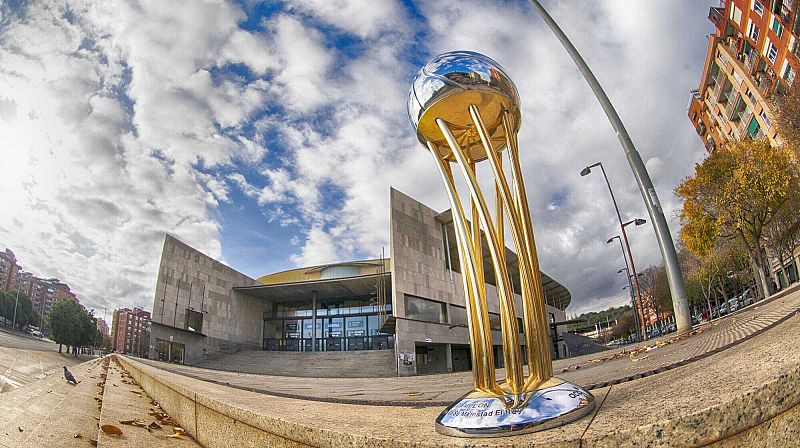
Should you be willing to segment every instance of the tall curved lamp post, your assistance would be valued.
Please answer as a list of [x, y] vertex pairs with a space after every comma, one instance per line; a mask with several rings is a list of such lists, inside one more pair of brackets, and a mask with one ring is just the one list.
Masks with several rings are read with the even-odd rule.
[[676, 252], [664, 213], [649, 175], [641, 158], [626, 130], [620, 118], [600, 84], [580, 54], [558, 25], [544, 8], [538, 0], [528, 0], [531, 5], [539, 14], [556, 36], [569, 54], [581, 72], [600, 103], [617, 135], [622, 145], [645, 203], [655, 231], [663, 259], [671, 294], [676, 320], [677, 331], [681, 333], [691, 331], [692, 321], [683, 279]]
[[[551, 428], [582, 417], [595, 409], [594, 396], [575, 384], [553, 377], [549, 328], [531, 218], [521, 169], [517, 136], [522, 123], [517, 88], [500, 65], [486, 56], [474, 52], [458, 51], [439, 55], [424, 66], [414, 79], [409, 96], [409, 116], [419, 140], [432, 157], [445, 188], [451, 206], [464, 290], [473, 375], [473, 389], [442, 412], [436, 421], [436, 430], [443, 434], [462, 437], [486, 437], [508, 435]], [[484, 268], [496, 279], [497, 303], [500, 319], [505, 379], [499, 382], [496, 377], [489, 309]], [[518, 258], [522, 313], [518, 312], [506, 255], [504, 239], [506, 221]], [[487, 161], [491, 171], [491, 191], [495, 196], [495, 209], [490, 211], [477, 177], [476, 165]], [[471, 222], [467, 221], [464, 203], [453, 179], [457, 172], [466, 182]], [[482, 234], [492, 261], [484, 267]], [[508, 154], [510, 173], [503, 169], [503, 153]], [[529, 372], [524, 373], [523, 341]], [[522, 329], [518, 323], [519, 313], [522, 317]]]
[[[607, 244], [611, 244], [616, 239], [619, 241], [626, 267], [622, 269], [628, 272], [627, 277], [632, 308], [636, 330], [637, 339], [641, 340], [646, 333], [642, 330], [640, 314], [640, 306], [635, 294], [631, 276], [629, 266], [624, 247], [622, 245], [622, 241], [619, 235], [615, 235], [607, 240]], [[621, 269], [618, 273], [622, 271]]]

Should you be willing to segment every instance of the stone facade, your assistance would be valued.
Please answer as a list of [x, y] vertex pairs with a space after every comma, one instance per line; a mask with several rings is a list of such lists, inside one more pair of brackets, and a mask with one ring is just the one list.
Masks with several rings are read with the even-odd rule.
[[[390, 194], [391, 219], [390, 250], [390, 264], [392, 276], [392, 308], [396, 320], [396, 351], [407, 361], [398, 363], [401, 375], [453, 371], [452, 345], [468, 345], [468, 332], [464, 326], [455, 326], [450, 321], [454, 307], [465, 307], [465, 297], [460, 273], [450, 270], [446, 251], [444, 223], [438, 219], [440, 213], [392, 188]], [[406, 306], [405, 302], [408, 295], [445, 303], [447, 322], [441, 323], [407, 319], [405, 312]], [[416, 350], [421, 345], [432, 348], [433, 355], [428, 357], [428, 361], [434, 364], [431, 371], [419, 372]], [[499, 301], [497, 287], [486, 283], [487, 305], [490, 313], [499, 313]], [[546, 304], [547, 312], [551, 314], [556, 322], [566, 320], [566, 312]], [[522, 317], [522, 297], [515, 293], [515, 306], [518, 317]], [[493, 341], [502, 341], [499, 331], [493, 331]]]
[[[185, 363], [194, 363], [220, 352], [228, 351], [233, 347], [246, 346], [257, 348], [262, 346], [263, 313], [267, 310], [268, 302], [232, 291], [233, 286], [254, 286], [255, 280], [209, 257], [171, 236], [166, 235], [155, 292], [151, 330], [150, 357], [158, 360], [157, 347], [158, 339], [171, 340], [185, 345]], [[189, 310], [202, 313], [202, 327], [193, 332], [187, 329]]]
[[[393, 355], [362, 356], [365, 370], [406, 376], [424, 373], [434, 373], [469, 369], [468, 350], [468, 332], [464, 320], [456, 317], [464, 312], [465, 300], [460, 274], [448, 267], [449, 254], [445, 226], [439, 213], [394, 189], [390, 189], [390, 249], [391, 299], [395, 337], [394, 350], [385, 350]], [[263, 349], [264, 313], [273, 307], [268, 297], [257, 297], [233, 290], [234, 287], [258, 285], [257, 281], [222, 264], [168, 235], [165, 240], [154, 299], [149, 357], [159, 359], [159, 343], [163, 344], [160, 358], [164, 358], [164, 344], [169, 344], [172, 361], [193, 364], [212, 363], [222, 355]], [[306, 362], [311, 369], [310, 357], [329, 358], [334, 355], [319, 353], [304, 353], [296, 356], [275, 352], [265, 352], [265, 358], [285, 359], [295, 364]], [[431, 320], [407, 315], [409, 297], [417, 298], [412, 303], [421, 303], [442, 313]], [[499, 314], [497, 287], [487, 283], [486, 288], [489, 312]], [[565, 312], [548, 305], [547, 310], [556, 321], [565, 320]], [[515, 295], [518, 317], [522, 317], [521, 296]], [[493, 331], [493, 340], [499, 344], [502, 339], [499, 331]], [[306, 281], [293, 274], [292, 281], [280, 278], [289, 283]], [[264, 363], [264, 372], [277, 370]], [[500, 345], [495, 345], [496, 354], [501, 352]], [[202, 325], [198, 325], [198, 315], [202, 315]], [[230, 365], [228, 369], [237, 370], [237, 365]]]

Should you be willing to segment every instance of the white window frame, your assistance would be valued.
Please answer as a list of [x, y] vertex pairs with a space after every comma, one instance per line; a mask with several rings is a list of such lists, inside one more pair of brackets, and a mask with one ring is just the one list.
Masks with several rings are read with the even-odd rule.
[[[748, 19], [747, 36], [757, 43], [759, 37], [760, 31], [757, 25], [750, 19]], [[755, 31], [755, 33], [752, 32]]]
[[[776, 62], [778, 53], [778, 48], [770, 41], [772, 40], [767, 39], [767, 42], [765, 46], [765, 56], [770, 62], [774, 64]], [[770, 55], [774, 50], [774, 54], [771, 58]]]
[[[784, 29], [785, 28], [783, 26], [773, 13], [770, 18], [769, 27], [776, 35], [777, 37], [781, 37]], [[774, 28], [775, 23], [779, 24], [778, 25], [778, 29], [777, 33]]]
[[796, 77], [796, 73], [792, 69], [791, 65], [789, 64], [787, 60], [784, 60], [783, 67], [780, 72], [783, 79], [791, 86], [794, 82]]
[[761, 114], [760, 113], [762, 119], [766, 125], [766, 128], [764, 129], [768, 130], [770, 129], [772, 125], [771, 121], [768, 117], [765, 111], [762, 111]]
[[730, 19], [740, 25], [741, 25], [742, 13], [742, 12], [739, 8], [734, 5], [733, 4], [730, 13]]
[[[765, 10], [765, 5], [759, 0], [752, 0], [751, 5], [752, 10], [762, 18]], [[760, 12], [758, 6], [757, 8], [757, 4], [760, 8]]]

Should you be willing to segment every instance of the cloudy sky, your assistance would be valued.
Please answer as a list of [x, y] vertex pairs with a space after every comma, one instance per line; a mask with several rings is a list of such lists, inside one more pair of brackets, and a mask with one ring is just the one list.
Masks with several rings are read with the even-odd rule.
[[[12, 248], [26, 270], [67, 281], [85, 305], [98, 309], [138, 305], [151, 308], [162, 242], [166, 231], [252, 277], [307, 264], [374, 257], [388, 244], [388, 201], [390, 185], [441, 211], [448, 208], [441, 183], [429, 158], [416, 141], [405, 110], [408, 87], [420, 65], [438, 53], [459, 49], [478, 51], [498, 60], [514, 79], [521, 94], [523, 121], [520, 144], [543, 269], [573, 291], [571, 314], [626, 302], [620, 248], [604, 243], [618, 225], [601, 175], [578, 176], [585, 164], [604, 162], [625, 219], [647, 214], [619, 144], [600, 107], [560, 44], [524, 1], [477, 1], [313, 0], [276, 2], [104, 1], [0, 1], [0, 246]], [[711, 23], [705, 18], [713, 0], [545, 1], [603, 84], [646, 163], [676, 236], [678, 202], [671, 190], [703, 156], [703, 148], [686, 115], [690, 89], [698, 85]], [[641, 269], [661, 259], [651, 226], [630, 229], [634, 254]]]

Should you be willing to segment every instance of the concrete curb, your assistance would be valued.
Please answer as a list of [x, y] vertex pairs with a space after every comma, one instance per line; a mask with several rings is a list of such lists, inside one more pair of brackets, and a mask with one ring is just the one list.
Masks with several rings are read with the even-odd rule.
[[[237, 406], [222, 393], [219, 386], [196, 380], [196, 392], [170, 380], [170, 376], [180, 376], [118, 355], [118, 359], [149, 394], [205, 447], [229, 446], [234, 440], [238, 446], [372, 446], [376, 447], [399, 446], [550, 446], [549, 442], [539, 443], [517, 437], [485, 440], [469, 440], [451, 438], [424, 440], [405, 434], [393, 434], [395, 440], [388, 440], [388, 434], [377, 431], [371, 436], [347, 432], [346, 428], [313, 427], [281, 418], [281, 410], [268, 414]], [[621, 433], [595, 434], [582, 433], [575, 440], [553, 440], [553, 446], [715, 446], [732, 437], [745, 437], [750, 431], [762, 433], [770, 428], [786, 427], [786, 421], [795, 422], [800, 401], [800, 366], [762, 386], [749, 391], [726, 403], [650, 424], [634, 427]], [[253, 397], [262, 402], [271, 398]]]

